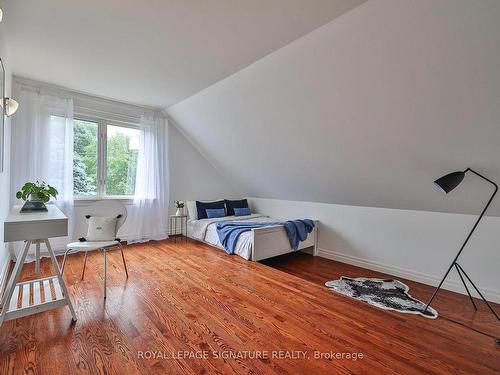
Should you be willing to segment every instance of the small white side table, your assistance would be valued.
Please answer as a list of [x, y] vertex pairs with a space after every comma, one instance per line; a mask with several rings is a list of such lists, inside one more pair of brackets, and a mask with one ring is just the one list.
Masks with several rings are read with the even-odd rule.
[[[22, 317], [62, 306], [68, 305], [74, 321], [77, 320], [65, 283], [61, 275], [58, 264], [48, 238], [67, 236], [68, 219], [55, 205], [47, 205], [48, 212], [20, 213], [21, 206], [15, 206], [4, 223], [4, 242], [25, 241], [25, 245], [14, 267], [1, 302], [0, 327], [5, 321]], [[17, 283], [27, 254], [32, 244], [36, 244], [36, 263], [35, 270], [38, 274], [40, 268], [40, 243], [45, 243], [54, 268], [57, 275], [38, 279]]]

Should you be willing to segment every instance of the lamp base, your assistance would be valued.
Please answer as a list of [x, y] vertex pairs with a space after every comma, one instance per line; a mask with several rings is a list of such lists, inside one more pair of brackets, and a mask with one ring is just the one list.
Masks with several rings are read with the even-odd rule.
[[[463, 274], [490, 310], [495, 316], [498, 321], [500, 321], [500, 318], [490, 304], [485, 298], [470, 278], [462, 267], [458, 264], [459, 263], [455, 261], [450, 267], [442, 280], [439, 285], [435, 290], [430, 300], [423, 311], [425, 313], [428, 308], [431, 304], [437, 293], [441, 287], [451, 268], [455, 267], [465, 288], [470, 300], [473, 305], [475, 310], [477, 310], [477, 307], [472, 297], [468, 287], [462, 275]], [[495, 339], [498, 346], [500, 339]]]

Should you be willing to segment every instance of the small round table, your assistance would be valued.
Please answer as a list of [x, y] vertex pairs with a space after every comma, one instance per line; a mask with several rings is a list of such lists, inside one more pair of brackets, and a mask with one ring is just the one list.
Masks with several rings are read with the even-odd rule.
[[[175, 242], [177, 242], [177, 235], [184, 235], [186, 240], [187, 240], [187, 215], [171, 215], [169, 218], [169, 236], [171, 241], [174, 236], [175, 238]], [[179, 234], [177, 231], [177, 220], [181, 220], [180, 221], [181, 230]]]

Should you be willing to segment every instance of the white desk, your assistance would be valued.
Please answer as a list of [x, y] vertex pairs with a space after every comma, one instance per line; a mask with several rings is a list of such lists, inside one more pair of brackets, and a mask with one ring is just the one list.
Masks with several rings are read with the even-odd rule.
[[[0, 320], [0, 327], [5, 321], [37, 313], [61, 306], [68, 305], [74, 321], [77, 320], [66, 286], [60, 272], [59, 267], [48, 238], [67, 236], [68, 218], [54, 205], [47, 205], [48, 212], [20, 213], [21, 206], [15, 206], [4, 222], [4, 242], [25, 241], [25, 245], [17, 261], [10, 277], [1, 303]], [[32, 244], [36, 244], [36, 262], [35, 271], [39, 273], [40, 255], [40, 243], [45, 243], [55, 271], [57, 275], [44, 278], [17, 283], [22, 268], [27, 254]], [[52, 294], [51, 285], [54, 292]]]

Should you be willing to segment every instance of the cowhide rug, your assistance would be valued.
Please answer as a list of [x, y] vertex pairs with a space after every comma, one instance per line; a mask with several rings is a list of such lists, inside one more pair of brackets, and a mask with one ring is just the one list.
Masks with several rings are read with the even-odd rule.
[[397, 311], [403, 313], [418, 314], [428, 318], [434, 319], [438, 317], [437, 311], [430, 306], [424, 315], [423, 311], [425, 308], [426, 304], [410, 296], [408, 292], [410, 287], [399, 281], [391, 279], [361, 278], [350, 278], [342, 276], [339, 280], [328, 281], [324, 284], [331, 290], [345, 295], [368, 303], [381, 309]]

